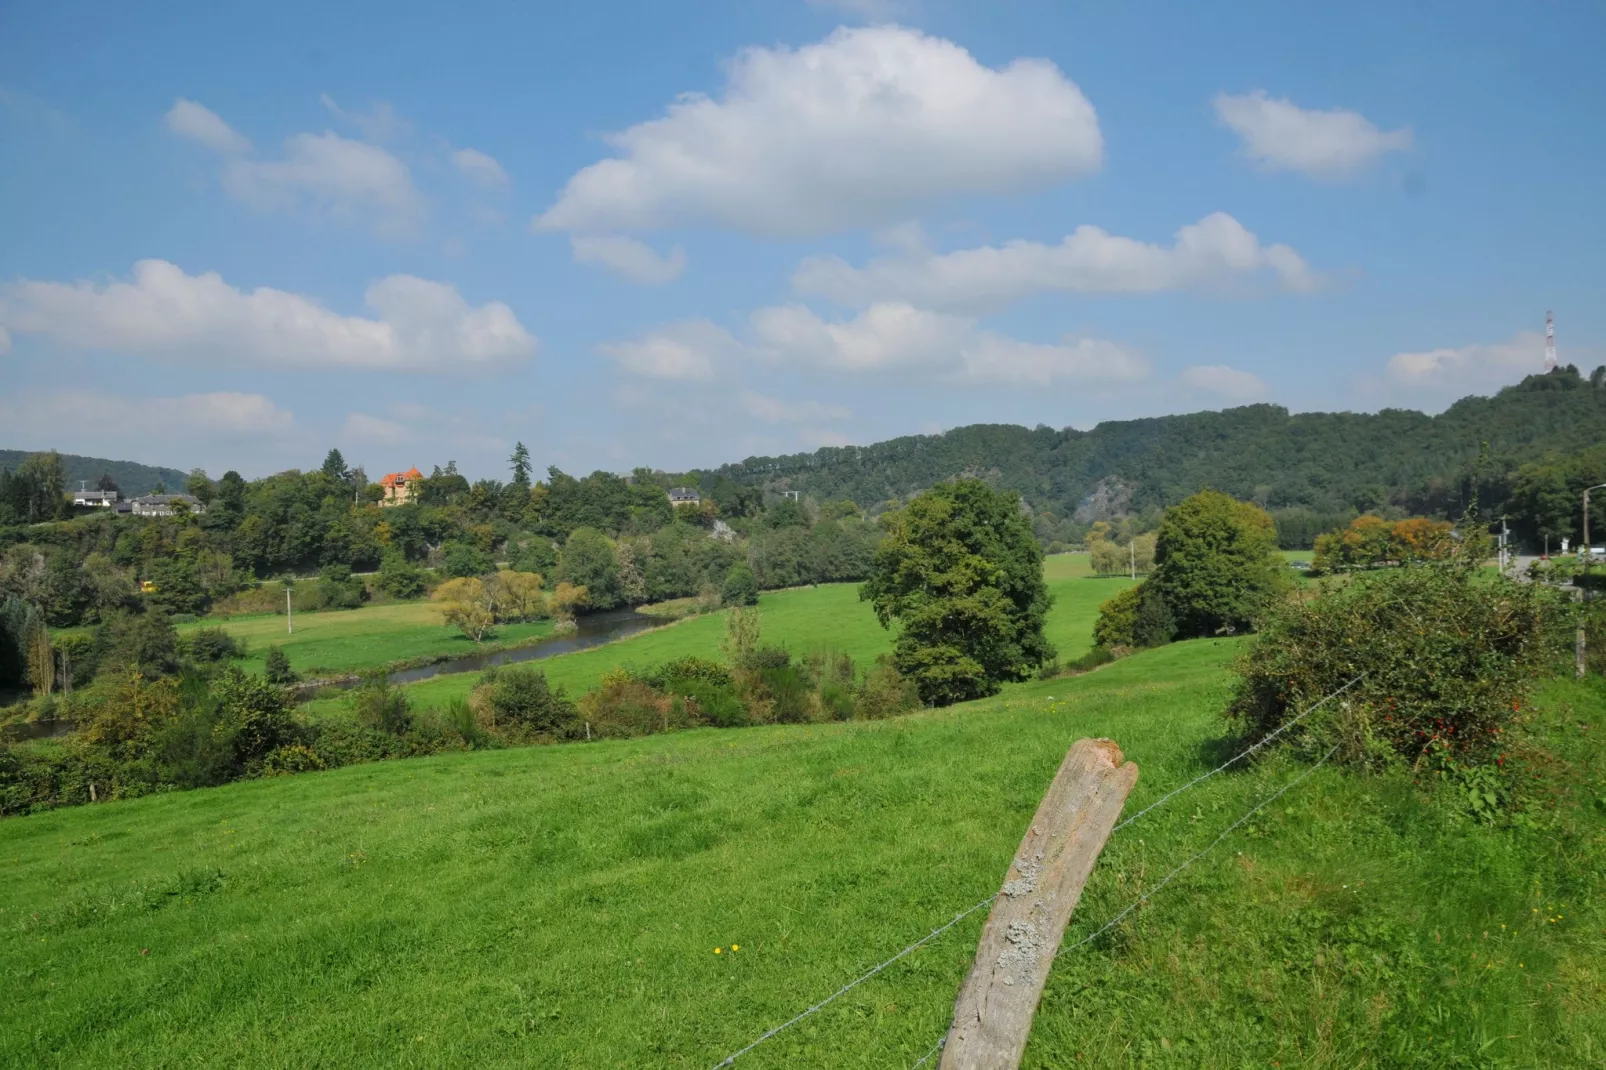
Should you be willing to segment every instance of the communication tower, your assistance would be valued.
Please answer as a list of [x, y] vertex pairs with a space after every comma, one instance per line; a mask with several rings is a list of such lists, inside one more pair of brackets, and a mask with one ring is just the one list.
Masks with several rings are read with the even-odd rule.
[[1557, 366], [1557, 360], [1555, 344], [1553, 314], [1548, 309], [1546, 315], [1545, 338], [1544, 367], [1545, 372], [1553, 371]]

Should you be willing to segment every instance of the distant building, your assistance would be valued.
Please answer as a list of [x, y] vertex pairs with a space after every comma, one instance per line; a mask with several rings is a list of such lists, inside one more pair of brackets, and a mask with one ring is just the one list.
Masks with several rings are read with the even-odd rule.
[[379, 481], [384, 495], [379, 504], [384, 507], [404, 505], [414, 500], [419, 490], [419, 485], [424, 478], [417, 468], [413, 467], [404, 473], [389, 473]]
[[130, 512], [135, 516], [158, 517], [175, 515], [182, 512], [200, 513], [205, 511], [205, 506], [194, 496], [187, 494], [150, 494], [133, 498], [130, 502]]
[[102, 508], [110, 508], [116, 505], [121, 497], [118, 491], [81, 490], [72, 493], [72, 504], [76, 506], [82, 506]]
[[683, 487], [676, 487], [668, 490], [668, 497], [672, 507], [678, 508], [683, 506], [696, 507], [700, 505], [700, 494], [694, 489]]

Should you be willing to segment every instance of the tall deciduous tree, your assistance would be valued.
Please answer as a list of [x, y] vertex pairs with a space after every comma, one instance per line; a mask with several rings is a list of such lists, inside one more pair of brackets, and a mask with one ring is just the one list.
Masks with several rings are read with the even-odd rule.
[[1216, 491], [1202, 491], [1164, 513], [1158, 533], [1154, 572], [1144, 584], [1162, 599], [1174, 619], [1179, 637], [1188, 638], [1249, 629], [1273, 604], [1289, 583], [1287, 569], [1278, 554], [1275, 526], [1270, 516], [1259, 508]]
[[901, 623], [894, 656], [898, 669], [914, 680], [923, 702], [942, 705], [996, 693], [1004, 681], [1024, 679], [1056, 653], [1043, 634], [1044, 620], [1052, 601], [1042, 577], [1042, 555], [1016, 493], [995, 491], [979, 479], [963, 479], [937, 485], [883, 520], [888, 531], [876, 554], [873, 572], [859, 595], [872, 603], [883, 626]]

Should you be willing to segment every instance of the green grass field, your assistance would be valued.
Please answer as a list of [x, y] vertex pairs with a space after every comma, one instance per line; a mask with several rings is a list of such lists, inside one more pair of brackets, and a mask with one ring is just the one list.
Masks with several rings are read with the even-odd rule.
[[[785, 646], [796, 655], [827, 649], [848, 653], [862, 668], [871, 665], [878, 656], [891, 650], [893, 633], [880, 627], [869, 604], [858, 600], [858, 584], [829, 584], [762, 593], [759, 603], [762, 643]], [[723, 611], [690, 618], [601, 647], [539, 661], [550, 682], [578, 695], [592, 689], [605, 671], [618, 666], [645, 668], [688, 655], [720, 659], [726, 615]], [[1099, 604], [1129, 584], [1129, 579], [1091, 579], [1085, 553], [1049, 557], [1044, 573], [1055, 602], [1044, 631], [1066, 661], [1090, 650], [1092, 629]], [[409, 684], [406, 691], [415, 708], [440, 707], [452, 699], [465, 697], [480, 677], [478, 673], [462, 673]], [[308, 703], [314, 715], [331, 715], [343, 708], [344, 699], [337, 697]]]
[[[1143, 770], [1129, 813], [1219, 761], [1226, 667], [1237, 641], [1197, 641], [1144, 653], [1082, 677], [1024, 685], [996, 699], [879, 722], [689, 732], [630, 741], [471, 753], [370, 765], [41, 814], [0, 822], [0, 960], [9, 996], [0, 1015], [0, 1064], [18, 1065], [707, 1067], [994, 890], [1064, 750], [1080, 736], [1114, 737]], [[1320, 769], [1101, 940], [1057, 960], [1024, 1066], [1599, 1067], [1606, 1053], [1606, 788], [1600, 780], [1606, 688], [1552, 684], [1537, 715], [1560, 788], [1532, 832], [1481, 828], [1429, 803], [1409, 784]], [[736, 1066], [905, 1067], [944, 1031], [983, 919], [979, 913]], [[1091, 931], [1300, 769], [1279, 761], [1212, 780], [1118, 835], [1103, 853], [1067, 938]]]
[[[284, 615], [206, 619], [179, 627], [182, 635], [203, 627], [220, 627], [248, 644], [249, 656], [243, 664], [248, 670], [260, 672], [268, 646], [278, 645], [299, 674], [313, 675], [375, 669], [407, 661], [474, 654], [478, 648], [468, 639], [442, 623], [440, 605], [428, 602], [408, 602], [295, 615], [293, 634], [287, 634]], [[501, 644], [532, 640], [551, 633], [550, 621], [498, 626], [490, 642]]]

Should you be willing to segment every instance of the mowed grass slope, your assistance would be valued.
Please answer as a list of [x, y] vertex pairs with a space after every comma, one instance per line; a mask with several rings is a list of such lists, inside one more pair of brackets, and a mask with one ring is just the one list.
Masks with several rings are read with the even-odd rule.
[[[696, 731], [629, 741], [463, 754], [380, 764], [36, 815], [0, 823], [0, 963], [9, 991], [0, 1019], [0, 1062], [15, 1065], [707, 1067], [995, 890], [1064, 751], [1079, 736], [1111, 736], [1143, 770], [1129, 813], [1218, 762], [1233, 640], [1152, 650], [1082, 677], [1024, 685], [996, 699], [879, 722]], [[1545, 808], [1546, 829], [1517, 833], [1469, 825], [1404, 785], [1322, 769], [1267, 809], [1103, 940], [1057, 960], [1025, 1066], [1589, 1066], [1606, 1058], [1605, 818], [1596, 807], [1606, 692], [1570, 684], [1552, 686], [1540, 715], [1567, 791]], [[739, 1062], [738, 1066], [902, 1067], [924, 1053], [945, 1028], [983, 919], [981, 913]], [[1278, 761], [1206, 782], [1113, 839], [1095, 871], [1067, 941], [1095, 928], [1303, 768]]]

